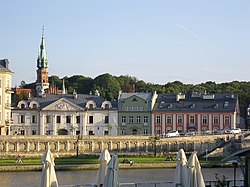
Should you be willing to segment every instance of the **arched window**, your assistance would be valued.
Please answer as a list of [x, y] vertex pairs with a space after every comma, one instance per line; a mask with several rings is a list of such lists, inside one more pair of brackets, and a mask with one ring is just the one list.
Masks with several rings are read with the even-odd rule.
[[105, 109], [109, 109], [110, 108], [109, 104], [105, 104]]
[[137, 130], [135, 129], [132, 130], [132, 135], [137, 135]]

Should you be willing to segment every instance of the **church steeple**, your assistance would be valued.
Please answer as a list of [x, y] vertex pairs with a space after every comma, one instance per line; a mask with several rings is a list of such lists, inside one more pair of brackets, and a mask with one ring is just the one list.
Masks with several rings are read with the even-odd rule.
[[37, 63], [37, 68], [48, 68], [48, 61], [46, 51], [45, 45], [44, 32], [44, 26], [42, 30], [42, 35], [40, 47], [40, 53], [38, 54]]
[[40, 46], [40, 53], [38, 54], [37, 63], [37, 77], [36, 86], [37, 96], [42, 96], [45, 92], [45, 90], [49, 88], [48, 75], [48, 61], [45, 46], [44, 32], [44, 28], [43, 26], [42, 33], [42, 38]]

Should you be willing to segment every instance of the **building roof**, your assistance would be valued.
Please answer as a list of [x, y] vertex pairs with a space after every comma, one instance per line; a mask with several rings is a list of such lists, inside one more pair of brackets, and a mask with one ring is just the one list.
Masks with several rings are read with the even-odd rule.
[[0, 60], [0, 72], [8, 72], [12, 73], [9, 68], [9, 63], [8, 59], [4, 59]]
[[[102, 103], [105, 101], [104, 99], [99, 96], [83, 94], [77, 94], [77, 97], [76, 97], [72, 94], [46, 94], [42, 97], [35, 97], [26, 101], [29, 103], [33, 101], [35, 101], [39, 103], [41, 109], [53, 103], [62, 98], [67, 100], [80, 107], [85, 108], [88, 101], [94, 101], [96, 104], [97, 108], [101, 108]], [[111, 102], [112, 106], [112, 108], [116, 108], [117, 106], [117, 102], [113, 101], [115, 102]]]
[[153, 94], [151, 93], [145, 93], [139, 92], [141, 93], [134, 92], [136, 93], [121, 93], [119, 99], [122, 99], [120, 100], [125, 99], [126, 99], [132, 96], [136, 96], [141, 98], [145, 100], [151, 100]]
[[196, 93], [186, 94], [159, 94], [157, 99], [153, 110], [156, 111], [182, 112], [233, 112], [237, 111], [238, 113], [238, 95], [236, 94], [205, 94], [194, 92]]

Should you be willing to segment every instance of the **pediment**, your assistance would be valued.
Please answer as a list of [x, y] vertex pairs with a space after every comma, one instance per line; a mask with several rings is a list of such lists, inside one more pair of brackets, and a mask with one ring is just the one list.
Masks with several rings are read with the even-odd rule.
[[52, 103], [44, 108], [42, 109], [45, 110], [51, 110], [66, 111], [73, 111], [82, 110], [82, 108], [75, 104], [67, 100], [62, 98], [63, 99], [60, 99]]

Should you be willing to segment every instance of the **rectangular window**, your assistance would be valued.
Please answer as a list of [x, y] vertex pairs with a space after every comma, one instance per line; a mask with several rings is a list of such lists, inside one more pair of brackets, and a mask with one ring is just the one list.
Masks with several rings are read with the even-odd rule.
[[25, 135], [25, 130], [21, 130], [20, 133], [21, 135]]
[[126, 130], [125, 129], [121, 129], [121, 135], [125, 135], [126, 134]]
[[32, 123], [37, 123], [37, 115], [32, 115]]
[[80, 116], [76, 116], [76, 123], [79, 124], [80, 124]]
[[92, 124], [93, 124], [93, 116], [89, 116], [89, 123]]
[[182, 124], [183, 122], [182, 115], [178, 115], [177, 118], [177, 124]]
[[20, 121], [21, 123], [25, 123], [25, 115], [21, 115], [20, 117]]
[[148, 129], [145, 128], [143, 132], [145, 134], [143, 135], [148, 135]]
[[166, 115], [166, 123], [168, 124], [172, 124], [172, 115]]
[[130, 107], [130, 111], [133, 111], [133, 107]]
[[36, 130], [32, 130], [32, 135], [36, 135]]
[[214, 115], [213, 118], [213, 124], [218, 125], [219, 123], [219, 116], [218, 115]]
[[141, 123], [141, 116], [137, 116], [136, 119], [136, 123]]
[[52, 116], [48, 115], [46, 117], [46, 123], [51, 123], [51, 117]]
[[143, 124], [148, 124], [148, 116], [144, 116], [143, 122], [145, 123]]
[[129, 107], [125, 107], [125, 111], [129, 111]]
[[104, 133], [104, 135], [109, 135], [109, 131], [105, 130]]
[[129, 116], [129, 123], [133, 123], [133, 116]]
[[61, 116], [57, 116], [56, 119], [56, 123], [61, 123]]
[[105, 122], [106, 124], [109, 123], [109, 116], [105, 116], [104, 124]]
[[156, 117], [156, 124], [160, 124], [161, 122], [161, 117], [162, 116], [158, 115]]
[[189, 123], [192, 124], [196, 123], [195, 122], [195, 116], [191, 115], [189, 119]]
[[122, 116], [121, 119], [121, 123], [126, 123], [126, 116]]
[[67, 116], [66, 117], [66, 123], [71, 123], [71, 116], [69, 115]]
[[230, 124], [230, 116], [224, 116], [224, 123], [226, 124]]
[[208, 124], [208, 116], [206, 115], [202, 115], [202, 124]]
[[159, 135], [161, 134], [161, 130], [158, 126], [156, 129], [156, 134]]

